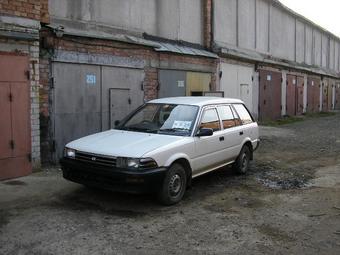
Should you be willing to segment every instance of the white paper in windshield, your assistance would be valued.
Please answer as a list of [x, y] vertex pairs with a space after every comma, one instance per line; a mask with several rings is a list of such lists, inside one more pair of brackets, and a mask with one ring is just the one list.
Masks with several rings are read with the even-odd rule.
[[181, 129], [190, 130], [191, 124], [193, 122], [189, 121], [174, 121], [172, 128], [177, 129]]

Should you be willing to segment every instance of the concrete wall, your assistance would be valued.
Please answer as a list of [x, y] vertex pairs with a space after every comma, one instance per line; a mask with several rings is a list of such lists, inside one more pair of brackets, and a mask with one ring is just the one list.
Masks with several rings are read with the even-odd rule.
[[217, 44], [235, 46], [241, 49], [254, 50], [258, 52], [271, 54], [274, 57], [306, 64], [313, 65], [328, 69], [332, 71], [340, 72], [339, 64], [336, 66], [336, 59], [339, 59], [339, 47], [340, 39], [333, 36], [329, 33], [316, 26], [307, 20], [290, 12], [275, 1], [265, 0], [214, 0], [214, 18], [213, 22], [214, 40]]
[[49, 0], [49, 9], [51, 17], [51, 22], [61, 23], [67, 26], [74, 26], [85, 29], [90, 26], [97, 29], [103, 29], [107, 31], [117, 29], [122, 32], [127, 31], [140, 34], [144, 32], [157, 36], [177, 40], [182, 40], [199, 44], [203, 44], [203, 23], [202, 6], [201, 1], [193, 0], [100, 0], [100, 5], [97, 1], [85, 0]]

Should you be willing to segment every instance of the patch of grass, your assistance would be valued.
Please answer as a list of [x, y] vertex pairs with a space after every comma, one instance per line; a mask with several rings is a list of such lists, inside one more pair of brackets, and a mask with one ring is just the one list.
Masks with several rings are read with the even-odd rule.
[[298, 122], [308, 119], [313, 118], [327, 117], [336, 115], [336, 113], [334, 112], [321, 112], [317, 113], [307, 113], [301, 116], [284, 116], [283, 118], [273, 121], [272, 120], [264, 121], [259, 122], [260, 125], [267, 126], [277, 126], [295, 123]]

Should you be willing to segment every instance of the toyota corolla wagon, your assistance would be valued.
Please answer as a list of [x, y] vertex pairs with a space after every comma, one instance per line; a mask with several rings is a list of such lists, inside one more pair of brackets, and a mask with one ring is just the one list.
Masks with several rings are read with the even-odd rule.
[[253, 153], [259, 145], [259, 137], [258, 126], [242, 101], [237, 99], [233, 99], [209, 97], [174, 97], [153, 100], [146, 103], [118, 123], [114, 129], [84, 137], [67, 144], [61, 163], [64, 178], [74, 182], [110, 190], [136, 193], [145, 192], [156, 192], [161, 203], [168, 205], [175, 204], [181, 200], [192, 179], [221, 167], [231, 164], [237, 173], [245, 174], [249, 165], [249, 161], [253, 159]]

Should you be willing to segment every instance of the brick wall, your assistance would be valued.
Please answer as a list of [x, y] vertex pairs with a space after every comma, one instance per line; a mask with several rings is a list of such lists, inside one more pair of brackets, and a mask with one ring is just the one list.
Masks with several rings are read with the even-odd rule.
[[0, 14], [12, 15], [15, 16], [37, 20], [38, 20], [44, 23], [48, 23], [49, 21], [48, 8], [48, 0], [0, 0]]

